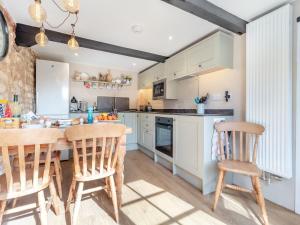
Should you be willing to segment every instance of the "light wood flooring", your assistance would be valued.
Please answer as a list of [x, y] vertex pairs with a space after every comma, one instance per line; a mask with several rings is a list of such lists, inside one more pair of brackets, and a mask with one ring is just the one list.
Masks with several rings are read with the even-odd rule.
[[[252, 197], [245, 194], [225, 190], [221, 197], [217, 208], [215, 212], [211, 211], [213, 195], [204, 196], [196, 189], [180, 178], [172, 175], [170, 171], [155, 163], [148, 157], [139, 151], [132, 151], [127, 153], [125, 163], [125, 184], [123, 192], [123, 206], [120, 211], [120, 224], [125, 225], [217, 225], [231, 224], [229, 225], [242, 225], [261, 224], [260, 212]], [[85, 196], [81, 204], [78, 224], [83, 225], [111, 225], [115, 224], [112, 204], [110, 200], [103, 191], [93, 195]], [[294, 213], [267, 201], [267, 210], [269, 217], [270, 224], [275, 225], [300, 225], [300, 216]], [[38, 212], [27, 211], [22, 214], [4, 216], [4, 224], [13, 225], [29, 225], [40, 224], [39, 219]], [[70, 225], [70, 213], [64, 213], [63, 202], [61, 204], [61, 214], [57, 216], [50, 210], [48, 216], [49, 225]], [[66, 201], [68, 189], [72, 178], [72, 162], [63, 162], [63, 189], [64, 201]], [[33, 201], [37, 198], [33, 196], [29, 198], [20, 200], [19, 199], [18, 204], [22, 204], [25, 202]]]

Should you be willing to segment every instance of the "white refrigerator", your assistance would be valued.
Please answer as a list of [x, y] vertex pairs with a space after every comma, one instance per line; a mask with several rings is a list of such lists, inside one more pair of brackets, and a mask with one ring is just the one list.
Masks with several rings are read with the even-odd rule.
[[[36, 60], [36, 114], [39, 115], [46, 116], [51, 119], [65, 119], [69, 118], [69, 64], [67, 63], [43, 60]], [[69, 160], [69, 150], [67, 149], [61, 152], [61, 160]]]
[[37, 115], [41, 115], [46, 116], [52, 118], [61, 118], [61, 119], [69, 117], [69, 64], [67, 63], [43, 60], [36, 60], [36, 111]]

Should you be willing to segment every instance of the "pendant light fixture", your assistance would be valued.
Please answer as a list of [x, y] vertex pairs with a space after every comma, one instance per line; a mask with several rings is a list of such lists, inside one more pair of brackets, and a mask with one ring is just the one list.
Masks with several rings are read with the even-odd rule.
[[36, 33], [35, 39], [36, 43], [40, 46], [42, 47], [46, 46], [46, 45], [48, 42], [48, 37], [46, 36], [44, 26], [42, 25], [40, 29], [40, 31], [37, 35]]
[[65, 9], [71, 13], [75, 13], [79, 11], [80, 5], [80, 1], [78, 0], [63, 0], [62, 3], [63, 1], [63, 5]]
[[30, 4], [29, 9], [29, 13], [31, 17], [35, 22], [42, 23], [42, 25], [40, 29], [40, 32], [35, 36], [35, 40], [39, 46], [44, 47], [48, 43], [48, 39], [45, 33], [44, 23], [48, 26], [53, 29], [57, 29], [61, 27], [71, 16], [75, 16], [75, 21], [71, 24], [72, 28], [72, 31], [71, 36], [67, 43], [69, 48], [73, 50], [79, 48], [79, 45], [75, 37], [75, 25], [77, 24], [80, 5], [80, 0], [60, 0], [62, 4], [62, 6], [59, 5], [56, 1], [57, 0], [51, 0], [52, 2], [61, 12], [66, 13], [66, 17], [62, 20], [62, 22], [55, 26], [51, 25], [46, 19], [47, 19], [47, 14], [45, 10], [42, 6], [41, 0], [34, 0], [34, 3]]
[[68, 46], [71, 50], [75, 50], [79, 48], [79, 45], [75, 37], [75, 33], [74, 28], [75, 28], [75, 24], [71, 24], [72, 28], [72, 32], [71, 37], [68, 42]]
[[44, 22], [46, 20], [47, 16], [45, 9], [41, 6], [41, 0], [35, 0], [34, 3], [30, 4], [29, 8], [28, 9], [30, 15], [33, 20], [39, 23]]

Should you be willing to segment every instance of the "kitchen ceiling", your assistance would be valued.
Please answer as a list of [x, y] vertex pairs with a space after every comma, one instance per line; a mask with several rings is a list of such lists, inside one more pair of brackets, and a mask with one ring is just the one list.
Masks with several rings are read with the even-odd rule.
[[[159, 0], [94, 0], [82, 1], [79, 16], [79, 20], [75, 31], [77, 36], [103, 42], [166, 56], [170, 55], [184, 47], [217, 29], [217, 26]], [[34, 26], [39, 25], [32, 21], [28, 13], [28, 5], [34, 0], [20, 0], [16, 1], [8, 0], [3, 0], [3, 2], [16, 22]], [[58, 10], [50, 0], [41, 2], [47, 11], [49, 21], [53, 24], [59, 24], [65, 15]], [[47, 54], [51, 57], [58, 54], [62, 57], [73, 61], [68, 51], [64, 51], [54, 52], [50, 46], [46, 49], [33, 48], [39, 53], [42, 52], [44, 56]], [[128, 57], [122, 56], [128, 61], [129, 66], [133, 60], [138, 62], [136, 68], [145, 68], [149, 66], [149, 62]], [[70, 33], [72, 29], [69, 22], [56, 31], [66, 33]], [[81, 62], [91, 64], [94, 55], [93, 50], [83, 50], [91, 53], [90, 60], [86, 56]], [[140, 33], [134, 33], [131, 27], [135, 25], [139, 25], [144, 30]], [[156, 62], [150, 62], [151, 65]], [[118, 60], [113, 63], [117, 64]], [[172, 40], [168, 39], [172, 36]], [[114, 57], [112, 55], [106, 57]], [[121, 65], [124, 60], [122, 58]]]
[[264, 13], [277, 7], [285, 3], [292, 2], [292, 0], [208, 0], [208, 1], [229, 12], [249, 22], [250, 21]]
[[[87, 1], [81, 0], [81, 4], [78, 23], [75, 30], [77, 36], [98, 41], [161, 55], [168, 56], [212, 32], [220, 28], [211, 23], [160, 0], [91, 0]], [[77, 51], [79, 55], [74, 58], [74, 53], [66, 48], [66, 50], [60, 50], [63, 45], [58, 43], [50, 42], [47, 48], [35, 46], [33, 48], [37, 53], [39, 57], [68, 61], [97, 66], [115, 66], [119, 69], [124, 69], [137, 72], [155, 63], [155, 62], [144, 60], [81, 48]], [[234, 0], [208, 0], [212, 3], [246, 20], [248, 20], [286, 1], [282, 0], [250, 0], [246, 1]], [[39, 26], [30, 17], [28, 13], [28, 6], [34, 0], [20, 0], [16, 1], [8, 0], [2, 0], [2, 1], [16, 22], [34, 26]], [[49, 22], [54, 25], [59, 24], [63, 19], [65, 15], [56, 8], [52, 1], [44, 1], [42, 3], [47, 12]], [[71, 18], [68, 23], [56, 30], [63, 33], [70, 33], [72, 20]], [[136, 33], [131, 30], [134, 25], [136, 30], [143, 30]], [[52, 29], [46, 26], [47, 29]]]
[[59, 43], [50, 41], [46, 47], [42, 48], [36, 45], [31, 48], [38, 54], [39, 58], [43, 59], [47, 59], [57, 61], [69, 62], [88, 65], [101, 67], [106, 68], [110, 68], [132, 72], [137, 72], [142, 70], [146, 67], [148, 67], [155, 63], [151, 61], [124, 56], [110, 53], [106, 52], [83, 48], [79, 48], [79, 49], [75, 51], [71, 51], [66, 44]]

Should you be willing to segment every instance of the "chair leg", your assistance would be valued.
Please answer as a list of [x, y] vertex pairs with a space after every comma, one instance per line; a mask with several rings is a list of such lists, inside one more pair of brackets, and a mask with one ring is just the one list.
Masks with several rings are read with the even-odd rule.
[[112, 176], [109, 177], [111, 191], [112, 199], [114, 210], [116, 222], [119, 223], [119, 217], [118, 208], [117, 197], [116, 192], [116, 188], [114, 180], [114, 177]]
[[76, 181], [77, 180], [73, 179], [70, 187], [67, 201], [66, 208], [66, 212], [69, 211], [70, 205], [74, 198], [74, 194], [76, 185]]
[[42, 190], [38, 192], [38, 199], [40, 211], [40, 215], [41, 225], [47, 225], [47, 215], [46, 204], [44, 195], [44, 191]]
[[257, 192], [258, 194], [256, 183], [255, 177], [253, 176], [251, 176], [251, 178], [253, 189], [253, 194], [255, 198], [257, 205], [259, 201], [258, 197], [258, 195]]
[[62, 169], [60, 161], [61, 161], [61, 153], [62, 152], [58, 151], [56, 157], [57, 162], [59, 169], [61, 179], [61, 183], [63, 180]]
[[80, 205], [84, 184], [83, 182], [79, 182], [78, 188], [77, 190], [75, 203], [74, 207], [73, 216], [73, 223], [71, 224], [76, 225], [77, 223], [78, 217]]
[[15, 198], [14, 197], [12, 204], [12, 208], [15, 208], [17, 203], [17, 200], [19, 199]]
[[5, 201], [1, 201], [0, 214], [0, 225], [2, 224], [2, 221], [5, 209], [7, 202]]
[[213, 206], [212, 210], [214, 211], [216, 208], [220, 195], [222, 191], [222, 189], [224, 178], [225, 172], [222, 170], [219, 171], [219, 176], [217, 184], [215, 193], [215, 197]]
[[56, 159], [54, 160], [55, 176], [57, 185], [59, 196], [62, 200], [62, 183], [61, 176], [58, 159]]
[[60, 205], [60, 199], [58, 198], [54, 183], [53, 179], [52, 177], [49, 185], [50, 192], [52, 199], [52, 204], [56, 215], [59, 215], [60, 213], [59, 207]]
[[106, 187], [106, 191], [109, 198], [112, 198], [112, 195], [110, 185], [109, 177], [106, 177], [105, 179]]
[[265, 225], [269, 225], [268, 218], [266, 210], [265, 202], [263, 194], [261, 189], [259, 177], [255, 177], [254, 180], [255, 178], [255, 184], [257, 192], [258, 199], [258, 203], [261, 209], [264, 222]]

